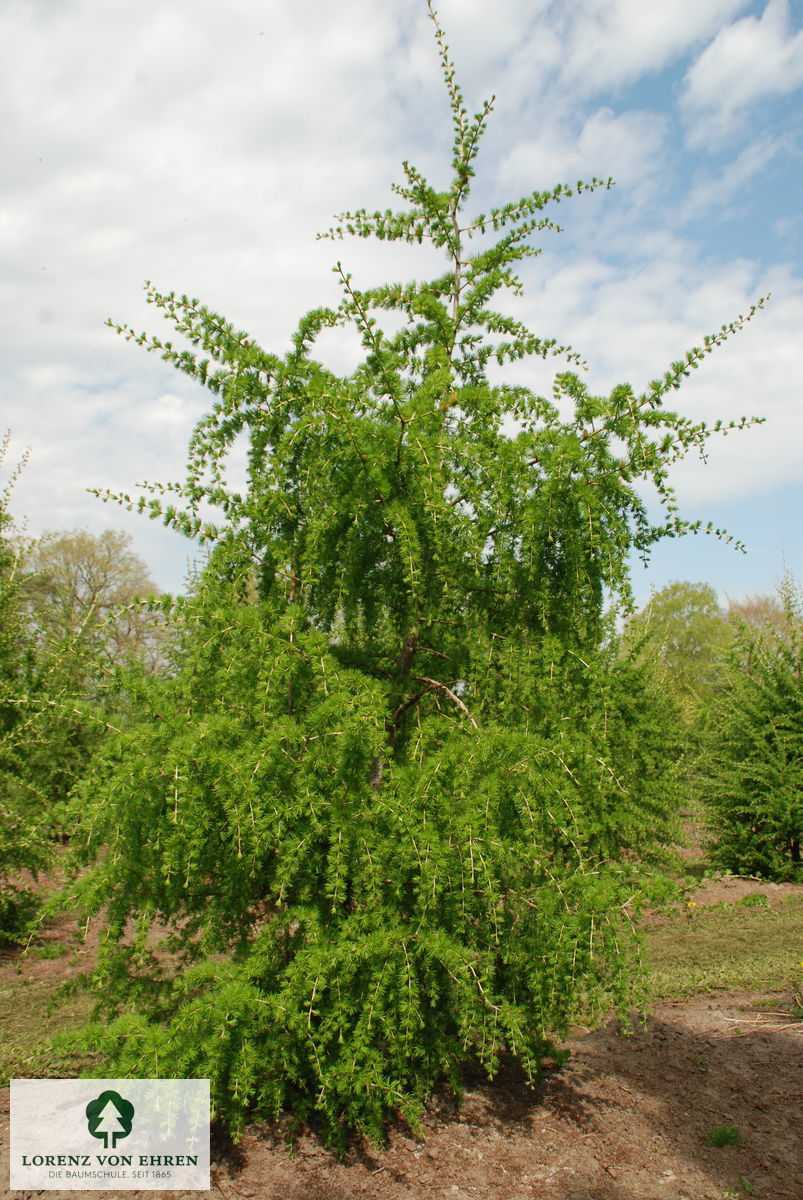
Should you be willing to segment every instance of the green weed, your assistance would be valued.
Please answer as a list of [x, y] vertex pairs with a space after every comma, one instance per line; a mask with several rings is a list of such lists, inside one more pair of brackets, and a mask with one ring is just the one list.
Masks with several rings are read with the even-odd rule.
[[713, 1128], [707, 1134], [705, 1140], [706, 1145], [714, 1147], [723, 1147], [729, 1145], [741, 1145], [743, 1141], [740, 1131], [734, 1126], [730, 1125]]
[[70, 952], [70, 947], [62, 943], [49, 942], [31, 946], [27, 951], [27, 955], [32, 958], [49, 960], [61, 958], [67, 956]]

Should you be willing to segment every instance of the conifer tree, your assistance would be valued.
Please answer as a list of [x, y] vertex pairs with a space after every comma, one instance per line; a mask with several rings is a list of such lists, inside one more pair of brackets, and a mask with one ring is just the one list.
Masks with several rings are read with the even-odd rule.
[[[24, 715], [20, 703], [29, 669], [24, 617], [20, 589], [24, 544], [16, 534], [9, 507], [12, 488], [25, 459], [12, 472], [0, 495], [0, 947], [17, 935], [30, 908], [30, 892], [20, 882], [20, 870], [35, 871], [47, 861], [47, 840], [42, 828], [41, 817], [23, 780], [26, 768], [25, 757]], [[4, 463], [10, 443], [10, 432], [0, 442], [0, 468]]]
[[[664, 407], [666, 396], [755, 310], [707, 338], [639, 394], [627, 384], [594, 396], [575, 369], [559, 371], [550, 400], [519, 384], [492, 382], [490, 366], [552, 355], [577, 368], [579, 356], [492, 306], [499, 289], [521, 289], [515, 265], [534, 252], [532, 237], [558, 228], [546, 213], [578, 193], [609, 185], [598, 180], [536, 192], [482, 214], [466, 212], [476, 158], [493, 102], [471, 115], [465, 106], [441, 28], [431, 7], [454, 131], [451, 183], [441, 191], [405, 162], [399, 211], [343, 213], [325, 236], [430, 244], [444, 253], [444, 272], [434, 280], [361, 288], [339, 263], [342, 303], [304, 316], [284, 357], [269, 353], [197, 300], [147, 287], [148, 300], [172, 323], [183, 344], [113, 326], [208, 388], [216, 399], [191, 438], [186, 482], [114, 498], [210, 545], [210, 562], [179, 612], [183, 642], [173, 675], [135, 681], [142, 720], [108, 742], [76, 797], [84, 861], [97, 860], [77, 889], [91, 912], [105, 911], [106, 934], [95, 984], [122, 1015], [88, 1039], [107, 1054], [103, 1071], [210, 1077], [217, 1111], [237, 1129], [249, 1112], [316, 1120], [335, 1141], [354, 1129], [379, 1137], [391, 1111], [414, 1122], [437, 1079], [458, 1088], [467, 1061], [494, 1073], [503, 1055], [513, 1056], [534, 1079], [545, 1051], [573, 1018], [629, 1004], [638, 949], [626, 915], [637, 862], [671, 836], [672, 776], [661, 754], [660, 705], [639, 669], [606, 650], [605, 596], [629, 597], [627, 555], [693, 528], [680, 519], [667, 471], [673, 460], [705, 445], [711, 430]], [[365, 355], [354, 373], [339, 377], [312, 356], [322, 330], [356, 326]], [[239, 493], [226, 484], [226, 453], [244, 436], [249, 446], [247, 488]], [[147, 938], [154, 920], [171, 928], [169, 968]], [[637, 488], [647, 479], [666, 510], [653, 522]], [[120, 941], [132, 919], [141, 936]]]
[[714, 730], [707, 762], [706, 794], [712, 840], [711, 857], [717, 865], [736, 874], [757, 875], [780, 880], [803, 880], [801, 842], [803, 835], [803, 594], [788, 575], [778, 589], [783, 622], [770, 607], [763, 621], [742, 620], [737, 626], [733, 646], [730, 652], [724, 690], [714, 706]]

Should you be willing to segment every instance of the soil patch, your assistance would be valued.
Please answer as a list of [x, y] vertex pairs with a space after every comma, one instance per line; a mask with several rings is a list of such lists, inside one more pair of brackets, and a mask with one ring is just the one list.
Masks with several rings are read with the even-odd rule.
[[[394, 1130], [385, 1149], [362, 1148], [340, 1163], [309, 1134], [301, 1136], [293, 1159], [278, 1131], [252, 1127], [237, 1147], [217, 1146], [211, 1195], [277, 1200], [415, 1200], [483, 1198], [490, 1200], [722, 1200], [726, 1196], [754, 1195], [757, 1200], [799, 1200], [803, 1193], [799, 1119], [803, 1106], [803, 1042], [800, 1025], [786, 1012], [791, 996], [732, 994], [657, 1005], [646, 1029], [637, 1028], [626, 1039], [612, 1026], [570, 1038], [571, 1061], [531, 1093], [514, 1074], [469, 1090], [458, 1112], [448, 1100], [436, 1098], [427, 1113], [423, 1142]], [[743, 1144], [714, 1147], [704, 1144], [709, 1131], [726, 1126], [738, 1128]], [[1, 1096], [0, 1177], [7, 1179], [7, 1128], [8, 1090]], [[189, 1200], [200, 1193], [125, 1192], [129, 1200], [160, 1196]], [[55, 1200], [75, 1199], [77, 1192], [47, 1192]], [[36, 1193], [17, 1193], [26, 1200]]]
[[803, 885], [794, 883], [776, 883], [757, 879], [725, 875], [704, 880], [694, 889], [693, 901], [697, 906], [704, 907], [722, 904], [740, 903], [751, 897], [763, 897], [770, 907], [775, 907], [790, 897], [803, 895]]
[[[469, 1200], [719, 1200], [752, 1195], [757, 1200], [802, 1200], [803, 1168], [800, 1158], [800, 1114], [803, 1109], [803, 1030], [791, 993], [727, 992], [656, 1004], [645, 1027], [635, 1024], [625, 1037], [612, 1024], [592, 1032], [577, 1028], [566, 1044], [572, 1053], [568, 1064], [548, 1075], [533, 1093], [514, 1072], [502, 1073], [493, 1084], [478, 1082], [469, 1088], [459, 1111], [446, 1096], [436, 1096], [425, 1115], [423, 1141], [400, 1129], [391, 1131], [386, 1148], [360, 1147], [341, 1163], [308, 1132], [299, 1137], [294, 1158], [289, 1154], [281, 1130], [264, 1126], [250, 1128], [236, 1147], [219, 1140], [213, 1145], [213, 1187], [208, 1196], [262, 1200]], [[49, 980], [62, 979], [90, 964], [91, 945], [61, 957], [7, 955], [0, 965], [0, 988], [26, 986], [32, 995]], [[735, 903], [759, 891], [773, 907], [801, 887], [726, 879], [707, 881], [695, 895], [696, 905]], [[8, 1179], [8, 1088], [0, 1091], [0, 1196]], [[204, 1192], [120, 1192], [121, 1200], [191, 1200]], [[707, 1146], [706, 1135], [727, 1126], [739, 1130], [741, 1145]], [[42, 944], [56, 952], [72, 929], [67, 921], [46, 930]], [[12, 1194], [26, 1200], [36, 1194], [58, 1200], [114, 1193], [54, 1192]]]

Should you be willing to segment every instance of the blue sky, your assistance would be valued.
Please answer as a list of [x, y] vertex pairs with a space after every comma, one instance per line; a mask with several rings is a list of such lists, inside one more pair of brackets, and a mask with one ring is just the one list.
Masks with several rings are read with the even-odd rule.
[[[197, 296], [278, 353], [304, 310], [338, 299], [331, 264], [341, 256], [360, 284], [428, 273], [433, 260], [391, 247], [315, 242], [342, 209], [387, 207], [404, 158], [414, 162], [436, 185], [448, 179], [449, 116], [424, 0], [297, 0], [292, 6], [234, 0], [227, 4], [100, 0], [7, 0], [0, 11], [0, 132], [5, 170], [0, 195], [0, 342], [0, 429], [10, 427], [17, 456], [29, 447], [31, 458], [14, 493], [14, 512], [35, 536], [47, 529], [123, 527], [162, 588], [180, 588], [193, 547], [165, 529], [92, 498], [89, 486], [136, 493], [138, 481], [181, 479], [187, 438], [207, 405], [204, 391], [104, 328], [106, 316], [160, 333], [159, 317], [143, 304], [143, 281]], [[478, 165], [477, 207], [592, 174], [615, 177], [616, 189], [560, 206], [563, 234], [543, 242], [543, 255], [528, 262], [519, 314], [541, 334], [571, 342], [589, 363], [589, 381], [600, 390], [627, 379], [638, 388], [769, 290], [771, 303], [676, 395], [676, 406], [698, 419], [763, 415], [766, 424], [713, 445], [709, 461], [680, 463], [674, 475], [684, 514], [725, 527], [749, 547], [746, 556], [702, 536], [668, 543], [633, 577], [639, 597], [673, 579], [703, 580], [734, 599], [772, 590], [785, 565], [803, 579], [803, 240], [800, 199], [803, 194], [803, 4], [798, 0], [666, 0], [660, 7], [637, 0], [496, 0], [442, 0], [439, 10], [470, 110], [493, 92], [498, 98]], [[332, 365], [348, 366], [352, 347], [332, 342], [325, 348]], [[538, 363], [522, 376], [535, 387], [550, 387]]]

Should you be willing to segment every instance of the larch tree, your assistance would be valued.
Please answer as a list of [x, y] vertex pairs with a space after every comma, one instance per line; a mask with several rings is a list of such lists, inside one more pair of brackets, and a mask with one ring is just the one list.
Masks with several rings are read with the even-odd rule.
[[[38, 871], [47, 861], [47, 837], [41, 814], [24, 784], [27, 743], [24, 712], [20, 701], [25, 692], [29, 666], [20, 582], [24, 567], [24, 542], [15, 527], [10, 508], [11, 492], [25, 459], [11, 472], [0, 494], [0, 948], [17, 937], [31, 910], [31, 895], [21, 873]], [[11, 440], [9, 432], [0, 441], [0, 468], [5, 463]]]
[[[492, 306], [499, 289], [520, 289], [515, 269], [542, 232], [558, 229], [547, 212], [602, 181], [555, 187], [472, 216], [467, 210], [475, 162], [493, 102], [468, 112], [431, 5], [454, 133], [451, 183], [440, 191], [406, 162], [398, 211], [343, 213], [328, 234], [432, 245], [444, 254], [444, 272], [430, 282], [396, 282], [363, 290], [339, 263], [342, 303], [304, 315], [284, 357], [269, 353], [197, 300], [147, 287], [148, 300], [174, 325], [180, 344], [115, 324], [118, 331], [210, 389], [215, 400], [191, 439], [186, 480], [137, 497], [103, 494], [212, 545], [208, 566], [178, 611], [183, 643], [174, 675], [137, 682], [141, 720], [106, 743], [76, 801], [81, 862], [95, 862], [76, 887], [89, 912], [104, 912], [105, 936], [95, 984], [121, 1015], [87, 1037], [105, 1055], [103, 1071], [209, 1077], [217, 1113], [237, 1130], [248, 1114], [295, 1113], [337, 1142], [355, 1130], [379, 1137], [390, 1112], [414, 1122], [434, 1084], [445, 1077], [458, 1091], [464, 1065], [477, 1062], [491, 1075], [508, 1055], [534, 1079], [553, 1040], [580, 1011], [588, 1018], [631, 1001], [638, 948], [625, 905], [652, 850], [671, 839], [672, 771], [662, 754], [660, 699], [640, 669], [607, 649], [604, 610], [608, 596], [629, 597], [628, 556], [685, 531], [668, 478], [670, 463], [705, 444], [712, 430], [665, 408], [665, 400], [704, 358], [754, 314], [724, 326], [639, 393], [626, 384], [595, 396], [573, 368], [558, 372], [551, 399], [490, 377], [496, 365], [555, 355], [576, 369], [579, 356]], [[364, 359], [345, 377], [326, 368], [312, 354], [320, 332], [346, 325], [359, 331]], [[226, 454], [244, 438], [249, 446], [247, 488], [226, 485]], [[152, 923], [169, 926], [170, 960], [153, 951]], [[665, 514], [654, 522], [638, 489], [653, 483]], [[120, 941], [132, 919], [140, 937]]]
[[724, 685], [714, 704], [714, 731], [706, 760], [705, 797], [707, 802], [712, 859], [717, 866], [737, 874], [796, 881], [803, 879], [803, 591], [788, 573], [780, 584], [776, 604], [749, 602], [746, 616], [733, 615], [733, 642], [728, 652]]

